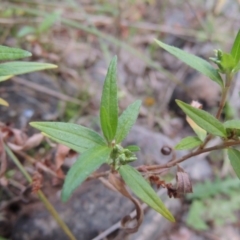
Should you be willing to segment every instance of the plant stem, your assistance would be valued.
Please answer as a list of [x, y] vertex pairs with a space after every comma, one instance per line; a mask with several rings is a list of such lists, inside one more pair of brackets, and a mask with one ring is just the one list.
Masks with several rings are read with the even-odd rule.
[[226, 102], [227, 96], [232, 80], [232, 74], [230, 73], [226, 73], [226, 83], [224, 89], [223, 87], [223, 92], [219, 107], [218, 111], [216, 115], [216, 118], [219, 119], [221, 115], [221, 114]]
[[[233, 78], [231, 73], [226, 73], [226, 79], [225, 83], [226, 81], [224, 88], [223, 87], [223, 92], [219, 106], [216, 116], [217, 119], [221, 118], [220, 117], [226, 102], [227, 96], [231, 85], [232, 79]], [[209, 134], [199, 148], [199, 149], [203, 149], [206, 145], [212, 138], [212, 136], [213, 135]]]
[[[40, 200], [42, 201], [46, 208], [50, 213], [62, 229], [69, 238], [71, 240], [76, 240], [76, 239], [68, 227], [63, 221], [60, 217], [56, 210], [48, 200], [44, 194], [40, 189], [37, 193]], [[4, 146], [5, 150], [9, 156], [19, 169], [29, 183], [32, 183], [32, 179], [21, 163], [12, 151], [5, 143]]]
[[[151, 170], [155, 170], [159, 169], [168, 168], [175, 166], [180, 163], [192, 157], [199, 155], [203, 153], [208, 152], [215, 150], [223, 149], [232, 146], [239, 145], [240, 143], [240, 141], [235, 141], [233, 142], [226, 142], [220, 145], [218, 145], [211, 147], [203, 149], [198, 149], [194, 152], [191, 152], [180, 158], [167, 163], [162, 165], [158, 165], [144, 166], [145, 168], [146, 169], [150, 171]], [[138, 167], [141, 168], [143, 168], [143, 166]]]

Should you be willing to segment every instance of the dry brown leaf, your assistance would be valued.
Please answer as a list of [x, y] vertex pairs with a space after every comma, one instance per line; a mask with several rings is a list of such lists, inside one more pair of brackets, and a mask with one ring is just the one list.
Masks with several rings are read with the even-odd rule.
[[125, 187], [125, 183], [113, 173], [110, 173], [108, 178], [110, 183], [123, 195], [129, 199], [134, 203], [136, 210], [136, 216], [132, 218], [130, 215], [125, 216], [121, 221], [122, 228], [123, 228], [126, 232], [131, 233], [137, 232], [139, 227], [141, 224], [143, 220], [143, 216], [144, 216], [142, 208], [140, 203], [136, 198], [132, 197]]
[[55, 170], [57, 177], [58, 178], [54, 178], [52, 183], [54, 186], [58, 185], [63, 182], [62, 181], [61, 179], [64, 179], [65, 175], [62, 170], [61, 167], [63, 164], [65, 160], [69, 153], [70, 149], [70, 148], [61, 144], [58, 144], [55, 157]]
[[58, 176], [62, 178], [64, 176], [64, 172], [63, 174], [61, 167], [63, 164], [70, 150], [70, 148], [66, 146], [59, 144], [57, 148], [55, 160], [56, 168], [56, 172]]
[[8, 187], [8, 180], [5, 176], [1, 176], [3, 177], [0, 177], [0, 186], [6, 187], [7, 185]]
[[43, 134], [39, 133], [33, 135], [29, 138], [28, 138], [23, 146], [23, 150], [27, 150], [33, 148], [37, 146], [42, 142], [44, 138]]
[[40, 172], [35, 172], [32, 178], [32, 192], [35, 193], [36, 193], [41, 189], [42, 185], [43, 178], [42, 174], [38, 173]]
[[[17, 143], [8, 142], [8, 145], [11, 149], [12, 150], [16, 152], [24, 150], [28, 150], [37, 146], [43, 141], [44, 137], [41, 133], [36, 133], [38, 134], [35, 134], [29, 138], [25, 140], [25, 142], [21, 145]], [[18, 135], [17, 138], [19, 137]], [[17, 142], [19, 142], [18, 140]]]
[[7, 163], [6, 152], [5, 152], [3, 140], [1, 132], [0, 133], [0, 178], [3, 177], [4, 173], [5, 174], [7, 167]]
[[192, 193], [192, 186], [191, 182], [189, 178], [189, 175], [179, 166], [177, 166], [177, 173], [176, 177], [177, 185], [177, 189], [176, 189], [178, 194], [180, 195], [188, 193]]
[[17, 145], [23, 146], [27, 140], [28, 138], [26, 134], [21, 130], [13, 128], [10, 129], [13, 134], [13, 143]]

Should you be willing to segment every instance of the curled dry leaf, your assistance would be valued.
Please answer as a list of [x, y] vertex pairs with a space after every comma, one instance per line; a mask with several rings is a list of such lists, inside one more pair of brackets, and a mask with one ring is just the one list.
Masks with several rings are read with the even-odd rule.
[[26, 134], [21, 130], [13, 128], [10, 128], [11, 133], [12, 131], [13, 136], [13, 140], [12, 140], [14, 144], [22, 146], [24, 145], [28, 138]]
[[125, 216], [121, 221], [122, 228], [126, 231], [126, 232], [131, 233], [137, 232], [139, 227], [141, 224], [143, 220], [143, 210], [142, 210], [140, 202], [135, 198], [131, 196], [131, 195], [127, 190], [124, 183], [121, 179], [116, 176], [116, 173], [110, 173], [109, 176], [109, 182], [123, 195], [127, 198], [131, 200], [134, 204], [136, 209], [136, 216], [132, 218], [130, 215]]
[[176, 177], [177, 185], [177, 189], [176, 189], [179, 196], [180, 196], [187, 193], [192, 193], [192, 186], [191, 182], [189, 178], [189, 175], [179, 166], [177, 166], [177, 173]]
[[8, 142], [8, 146], [12, 149], [11, 150], [15, 151], [15, 152], [24, 150], [28, 150], [37, 146], [43, 141], [44, 137], [41, 133], [36, 133], [38, 134], [35, 134], [29, 138], [25, 140], [26, 141], [20, 144], [16, 144], [11, 142]]
[[174, 187], [172, 183], [165, 183], [160, 181], [160, 182], [155, 180], [155, 183], [158, 182], [160, 183], [160, 186], [167, 188], [168, 195], [171, 199], [171, 197], [176, 198], [181, 198], [184, 194], [191, 193], [192, 193], [192, 185], [188, 174], [179, 166], [177, 166], [176, 182], [177, 182], [175, 186]]
[[13, 151], [18, 152], [16, 151], [28, 150], [32, 148], [37, 146], [43, 141], [44, 137], [41, 133], [34, 134], [33, 136], [29, 137], [21, 130], [13, 128], [10, 127], [0, 123], [0, 129], [2, 137], [2, 138], [8, 145]]

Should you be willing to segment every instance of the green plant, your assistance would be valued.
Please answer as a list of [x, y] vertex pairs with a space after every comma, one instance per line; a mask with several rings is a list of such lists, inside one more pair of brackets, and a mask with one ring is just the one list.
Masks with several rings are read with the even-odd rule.
[[[10, 62], [0, 63], [0, 82], [7, 80], [16, 75], [27, 73], [40, 70], [55, 68], [58, 67], [55, 65], [46, 63], [32, 62], [17, 61], [14, 61]], [[30, 52], [20, 49], [16, 48], [12, 48], [5, 46], [0, 45], [0, 61], [6, 61], [24, 58], [26, 57], [30, 57], [32, 55]], [[8, 106], [8, 104], [4, 99], [0, 98], [0, 104], [3, 105]]]
[[[128, 164], [137, 159], [134, 153], [140, 149], [136, 146], [130, 146], [126, 148], [121, 147], [121, 143], [125, 138], [136, 120], [138, 115], [141, 103], [139, 100], [133, 103], [118, 117], [117, 80], [116, 82], [117, 59], [115, 56], [110, 63], [103, 88], [100, 110], [100, 119], [102, 132], [104, 137], [100, 136], [97, 132], [79, 125], [71, 123], [47, 122], [32, 122], [30, 125], [42, 131], [43, 134], [59, 142], [68, 146], [81, 154], [79, 158], [71, 168], [68, 173], [65, 180], [62, 192], [62, 200], [67, 201], [74, 191], [87, 177], [104, 163], [110, 164], [111, 172], [115, 177], [117, 173], [121, 175], [124, 181], [138, 197], [169, 220], [174, 221], [173, 217], [167, 209], [146, 180], [142, 176], [139, 172]], [[116, 184], [117, 180], [113, 177], [112, 183], [117, 189], [122, 187], [119, 182]]]
[[[206, 222], [211, 222], [216, 225], [220, 226], [226, 223], [235, 223], [239, 220], [235, 217], [234, 213], [240, 209], [239, 205], [240, 201], [238, 191], [240, 184], [239, 180], [236, 178], [227, 178], [222, 180], [218, 179], [212, 181], [206, 181], [203, 183], [199, 183], [195, 185], [194, 189], [194, 193], [187, 195], [187, 199], [191, 200], [192, 202], [186, 222], [189, 226], [197, 230], [206, 230], [209, 228]], [[218, 210], [221, 209], [221, 211]]]
[[[116, 56], [110, 63], [103, 88], [100, 110], [100, 121], [104, 138], [92, 130], [76, 124], [53, 122], [32, 122], [30, 125], [42, 131], [44, 135], [75, 150], [81, 154], [79, 158], [71, 168], [68, 173], [65, 180], [62, 192], [62, 200], [67, 201], [75, 189], [93, 172], [101, 165], [106, 162], [110, 167], [110, 172], [91, 176], [94, 177], [105, 176], [109, 174], [109, 182], [119, 191], [133, 202], [137, 209], [137, 219], [140, 224], [142, 219], [138, 203], [136, 199], [131, 197], [125, 188], [123, 182], [118, 178], [119, 174], [126, 185], [128, 185], [135, 195], [170, 221], [174, 221], [173, 217], [163, 204], [149, 184], [142, 175], [148, 176], [149, 180], [158, 185], [167, 187], [169, 196], [178, 197], [186, 193], [192, 192], [192, 188], [187, 174], [178, 164], [190, 158], [203, 153], [227, 148], [230, 161], [238, 177], [240, 177], [240, 151], [232, 147], [240, 145], [239, 135], [240, 120], [231, 120], [224, 122], [220, 121], [221, 114], [226, 103], [227, 95], [235, 73], [240, 69], [240, 31], [239, 31], [232, 47], [231, 53], [226, 53], [219, 50], [216, 51], [216, 57], [210, 59], [219, 66], [215, 69], [210, 63], [203, 59], [185, 52], [179, 49], [156, 40], [158, 45], [193, 68], [205, 75], [218, 84], [222, 90], [222, 95], [219, 107], [215, 117], [203, 110], [201, 110], [199, 105], [193, 106], [176, 99], [177, 104], [187, 116], [187, 120], [195, 132], [197, 136], [182, 139], [176, 146], [176, 150], [194, 149], [184, 156], [178, 159], [174, 158], [166, 164], [146, 166], [141, 166], [136, 169], [132, 167], [128, 164], [136, 160], [135, 151], [137, 147], [122, 148], [121, 143], [128, 133], [137, 118], [141, 102], [137, 101], [132, 104], [118, 117], [117, 87], [116, 80], [116, 71], [117, 61]], [[161, 181], [158, 176], [162, 171], [175, 166], [179, 167], [176, 178], [177, 182], [176, 186]], [[221, 143], [211, 147], [206, 147], [210, 140], [215, 137], [221, 137]], [[223, 80], [220, 74], [225, 75]]]
[[48, 31], [60, 17], [60, 14], [55, 12], [45, 16], [47, 17], [45, 17], [39, 26], [35, 27], [29, 26], [25, 26], [21, 28], [17, 34], [18, 38], [19, 36], [20, 38], [30, 34], [39, 36], [44, 33]]

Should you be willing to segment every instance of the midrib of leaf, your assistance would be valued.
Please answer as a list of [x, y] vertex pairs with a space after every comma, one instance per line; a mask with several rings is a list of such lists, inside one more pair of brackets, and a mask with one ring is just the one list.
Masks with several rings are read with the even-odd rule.
[[[97, 145], [101, 145], [99, 142], [95, 141], [94, 140], [94, 139], [87, 137], [84, 135], [78, 134], [74, 132], [71, 132], [69, 133], [76, 136], [79, 137], [79, 135], [84, 138], [89, 140], [90, 141], [91, 141], [97, 144]], [[59, 130], [59, 128], [49, 127], [45, 127], [45, 126], [43, 127], [51, 130], [52, 129], [60, 131], [58, 132], [61, 133], [65, 133], [65, 134], [70, 132], [68, 132]], [[102, 138], [103, 143], [102, 146], [104, 146], [104, 141]], [[48, 133], [45, 134], [49, 135]], [[101, 137], [100, 134], [99, 137]], [[41, 129], [40, 131], [42, 131]], [[78, 146], [77, 144], [76, 146]]]
[[[205, 130], [210, 133], [215, 134], [222, 137], [226, 137], [226, 132], [224, 127], [223, 124], [213, 117], [213, 116], [206, 112], [200, 109], [195, 108], [179, 100], [176, 100], [176, 101], [179, 106], [184, 112], [187, 116], [188, 116], [198, 125]], [[194, 112], [196, 111], [205, 116], [203, 117], [198, 115], [198, 114]], [[219, 128], [215, 126], [218, 124], [221, 129], [219, 131]], [[203, 118], [208, 118], [211, 121], [208, 121]], [[209, 129], [213, 129], [215, 131], [209, 131]], [[189, 110], [190, 114], [186, 112], [188, 112]], [[192, 115], [192, 116], [190, 115], [191, 113]], [[207, 128], [205, 127], [208, 126]], [[201, 122], [200, 120], [201, 118]], [[207, 129], [208, 127], [208, 131]], [[213, 121], [215, 122], [212, 122]], [[222, 134], [219, 134], [220, 133]]]
[[111, 81], [114, 76], [114, 72], [112, 71], [110, 75], [110, 91], [108, 91], [108, 97], [107, 95], [108, 101], [108, 112], [107, 110], [108, 118], [109, 121], [110, 119], [110, 122], [108, 121], [108, 126], [111, 132], [111, 136], [113, 131], [111, 124], [110, 124], [111, 122], [111, 116], [110, 112], [111, 110], [111, 106], [112, 102], [110, 101], [111, 99], [111, 92], [112, 92], [114, 87], [113, 86], [112, 81]]
[[[91, 157], [94, 158], [98, 156], [103, 152], [106, 151], [107, 148], [104, 148], [99, 151], [94, 153]], [[76, 177], [77, 179], [78, 173], [75, 173], [74, 176], [75, 177], [71, 179], [75, 180]], [[84, 168], [84, 165], [81, 167]], [[86, 162], [85, 163], [86, 165]]]
[[[129, 170], [134, 171], [135, 171], [135, 174], [133, 174], [130, 176], [125, 176], [129, 178], [131, 177], [131, 182], [135, 182], [136, 186], [136, 189], [131, 188], [132, 190], [135, 194], [137, 196], [150, 206], [161, 214], [165, 217], [167, 216], [170, 221], [174, 222], [175, 220], [174, 218], [167, 208], [166, 208], [161, 200], [156, 193], [152, 188], [148, 182], [140, 175], [139, 176], [140, 173], [138, 172], [133, 168], [129, 165], [123, 165], [125, 168], [126, 169], [122, 168], [123, 172], [127, 170], [129, 174]], [[148, 195], [148, 201], [144, 201], [144, 199], [142, 196], [142, 194], [138, 194], [136, 193], [138, 188], [140, 188], [142, 192], [143, 189], [144, 194]], [[139, 178], [140, 180], [141, 181], [145, 181], [145, 184], [140, 185], [139, 182]], [[151, 197], [151, 193], [155, 195]], [[161, 204], [162, 206], [162, 208], [158, 205]], [[156, 197], [157, 199], [157, 200], [155, 199]], [[121, 167], [120, 170], [121, 172]], [[135, 189], [135, 193], [134, 191]]]
[[[117, 136], [119, 136], [120, 139], [120, 137], [123, 138], [121, 136], [124, 134], [123, 131], [122, 132], [120, 128], [119, 130], [117, 129], [116, 137]], [[128, 118], [128, 120], [124, 122], [126, 126], [129, 122], [132, 122], [129, 120], [132, 120]], [[118, 134], [118, 130], [119, 132], [122, 134]], [[117, 141], [119, 140], [117, 139], [116, 139]], [[118, 122], [118, 124], [119, 124], [119, 123]]]
[[[214, 131], [220, 132], [218, 128], [216, 128], [214, 124], [210, 123], [204, 119], [202, 119], [203, 124], [211, 126], [212, 129], [213, 127]], [[194, 113], [193, 114], [198, 117], [198, 115]], [[223, 134], [222, 136], [224, 136]]]
[[[72, 145], [76, 147], [77, 148], [81, 148], [86, 150], [90, 149], [82, 146], [81, 146], [74, 144], [76, 143], [70, 142], [66, 140], [59, 139], [50, 135], [46, 133], [42, 132], [43, 135], [47, 137], [51, 138], [55, 141], [58, 142], [62, 141], [61, 142], [69, 143], [67, 144]], [[64, 143], [63, 144], [64, 146]]]
[[[191, 59], [191, 61], [193, 61], [195, 65], [196, 65], [201, 68], [202, 68], [202, 65], [203, 65], [207, 68], [208, 72], [210, 78], [217, 80], [218, 80], [214, 74], [213, 73], [214, 70], [208, 62], [205, 61], [207, 60], [202, 59], [199, 57], [198, 56], [199, 61], [201, 61], [202, 64], [199, 64], [200, 63], [194, 59]], [[178, 50], [173, 49], [176, 47], [170, 46], [173, 51], [177, 54], [180, 54], [176, 51]], [[188, 54], [191, 54], [189, 53], [185, 52]], [[196, 55], [195, 57], [197, 57]]]

